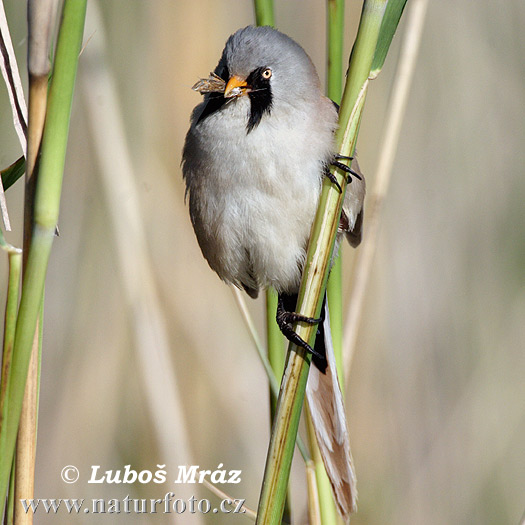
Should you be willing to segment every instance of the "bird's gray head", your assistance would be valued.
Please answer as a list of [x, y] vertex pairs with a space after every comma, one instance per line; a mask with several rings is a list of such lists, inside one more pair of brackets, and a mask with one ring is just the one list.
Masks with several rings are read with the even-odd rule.
[[247, 126], [248, 132], [256, 128], [264, 117], [277, 107], [282, 107], [292, 111], [296, 108], [300, 108], [304, 111], [309, 103], [315, 103], [321, 95], [320, 83], [315, 67], [302, 47], [286, 35], [268, 26], [260, 27], [249, 26], [239, 30], [229, 37], [215, 71], [226, 83], [224, 95], [220, 100], [216, 97], [210, 99], [199, 120], [203, 119], [210, 113], [221, 109], [224, 103], [247, 96], [250, 101], [250, 109]]

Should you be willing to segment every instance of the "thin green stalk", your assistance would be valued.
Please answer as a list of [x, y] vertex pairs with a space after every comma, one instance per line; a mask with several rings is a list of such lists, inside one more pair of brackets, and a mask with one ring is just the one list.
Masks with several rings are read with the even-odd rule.
[[4, 525], [14, 525], [15, 504], [15, 462], [13, 461], [8, 492], [5, 515]]
[[[52, 238], [37, 230], [34, 235], [23, 284], [21, 301], [17, 320], [12, 359], [10, 378], [7, 386], [6, 397], [9, 408], [0, 430], [0, 443], [2, 447], [2, 454], [0, 454], [0, 493], [4, 495], [8, 484], [24, 394], [27, 375], [32, 348], [34, 334], [43, 292], [43, 283], [52, 242]], [[1, 506], [3, 510], [3, 501]]]
[[[59, 212], [59, 206], [73, 92], [83, 32], [86, 7], [86, 0], [65, 0], [63, 8], [55, 58], [53, 76], [49, 93], [45, 130], [42, 143], [39, 177], [36, 190], [34, 212], [34, 229], [25, 272], [14, 343], [11, 378], [7, 391], [9, 406], [9, 413], [0, 430], [0, 442], [3, 446], [0, 456], [0, 494], [6, 494], [9, 479], [33, 340], [40, 308], [48, 262]], [[0, 509], [3, 513], [4, 502], [2, 501]]]
[[[15, 492], [14, 496], [15, 501], [25, 500], [34, 498], [35, 468], [36, 456], [40, 378], [40, 369], [42, 349], [42, 336], [44, 295], [42, 295], [39, 317], [35, 333], [25, 389], [21, 415], [16, 443], [15, 464]], [[14, 507], [14, 520], [17, 525], [32, 524], [32, 516], [24, 511], [22, 506], [18, 505]]]
[[[285, 350], [284, 339], [275, 321], [277, 305], [277, 293], [273, 290], [269, 288], [266, 292], [266, 321], [268, 358], [276, 378], [281, 379], [283, 370], [285, 355]], [[257, 26], [274, 25], [274, 11], [273, 0], [254, 0], [255, 17]], [[270, 394], [270, 409], [271, 421], [273, 422], [277, 400], [275, 393], [271, 389]]]
[[306, 354], [302, 348], [297, 348], [294, 344], [293, 354], [289, 351], [289, 356], [283, 378], [283, 384], [279, 398], [276, 418], [272, 433], [267, 459], [261, 495], [259, 502], [257, 524], [277, 524], [281, 522], [286, 496], [293, 452], [304, 395], [311, 356]]
[[[311, 358], [303, 349], [291, 344], [288, 349], [288, 357], [279, 398], [276, 418], [269, 449], [258, 511], [257, 523], [275, 525], [280, 523], [285, 499], [293, 452]], [[327, 279], [330, 258], [332, 253], [346, 187], [346, 178], [337, 170], [333, 170], [343, 191], [339, 192], [329, 180], [324, 182], [319, 207], [312, 231], [297, 307], [298, 312], [309, 317], [319, 317]], [[372, 61], [387, 0], [367, 0], [364, 4], [358, 32], [351, 58], [348, 78], [343, 97], [336, 140], [340, 154], [348, 156], [354, 149]], [[312, 344], [315, 338], [315, 326], [297, 323], [294, 328], [300, 337]]]
[[[273, 372], [274, 377], [280, 381], [282, 377], [284, 367], [285, 351], [285, 345], [283, 337], [276, 322], [277, 296], [276, 292], [272, 289], [266, 290], [266, 318], [267, 340], [267, 347], [268, 359]], [[275, 390], [271, 389], [270, 394], [270, 407], [271, 421], [273, 422], [275, 414], [279, 387]]]
[[[40, 147], [46, 115], [48, 83], [50, 68], [49, 58], [51, 37], [56, 21], [56, 4], [54, 0], [29, 0], [27, 9], [28, 33], [29, 115], [27, 133], [27, 156], [25, 184], [24, 225], [23, 247], [24, 251], [23, 273], [27, 266], [26, 257], [30, 250], [33, 225], [36, 184], [38, 179], [37, 158]], [[34, 488], [36, 453], [39, 379], [39, 365], [41, 353], [42, 314], [34, 336], [17, 437], [15, 465], [15, 500], [34, 498]], [[32, 516], [24, 512], [21, 507], [16, 506], [14, 520], [19, 525], [32, 524]], [[43, 311], [43, 297], [40, 304]]]
[[[268, 359], [272, 368], [275, 377], [280, 379], [282, 377], [285, 355], [285, 346], [283, 337], [276, 322], [277, 295], [274, 290], [268, 289], [266, 292], [266, 321], [267, 337]], [[255, 16], [257, 26], [274, 26], [274, 9], [273, 0], [254, 0]], [[270, 414], [272, 425], [275, 417], [277, 402], [277, 397], [274, 392], [270, 389]], [[283, 514], [283, 522], [291, 522], [291, 517], [290, 498], [287, 497], [284, 505]], [[308, 456], [305, 448], [302, 443], [298, 443], [301, 453], [306, 462]]]
[[[327, 38], [327, 96], [336, 103], [340, 105], [343, 83], [344, 12], [345, 5], [344, 0], [327, 0]], [[327, 294], [330, 316], [330, 321], [335, 358], [340, 384], [343, 389], [342, 376], [343, 365], [342, 354], [343, 320], [342, 273], [342, 254], [339, 254], [336, 258], [328, 279], [327, 288]], [[310, 418], [307, 421], [308, 435], [312, 457], [314, 462], [320, 514], [323, 525], [336, 524], [338, 520], [338, 515], [329, 479], [318, 447]]]
[[[8, 252], [9, 270], [7, 296], [5, 311], [4, 326], [4, 336], [2, 360], [2, 367], [0, 379], [0, 427], [2, 421], [6, 419], [9, 408], [6, 397], [6, 393], [10, 377], [12, 357], [12, 353], [14, 341], [20, 284], [20, 280], [22, 261], [22, 251], [18, 248], [13, 247], [5, 242], [2, 235], [0, 235], [0, 244], [4, 250]], [[14, 463], [13, 461], [10, 476], [10, 481], [7, 500], [7, 507], [5, 515], [5, 521], [6, 525], [12, 525], [13, 521], [15, 496], [14, 477]], [[3, 443], [0, 443], [0, 450], [3, 450]]]
[[320, 525], [323, 523], [321, 516], [319, 496], [319, 492], [317, 486], [317, 481], [316, 468], [313, 460], [309, 460], [306, 464], [306, 476], [308, 500], [308, 513], [309, 525]]
[[322, 525], [333, 525], [337, 523], [338, 519], [338, 514], [335, 503], [331, 486], [321, 455], [315, 434], [315, 432], [309, 409], [304, 412], [306, 416], [305, 420], [312, 459], [311, 464], [314, 469], [318, 504], [320, 517]]
[[343, 355], [342, 351], [343, 345], [343, 294], [342, 275], [343, 257], [340, 252], [336, 258], [330, 273], [327, 285], [327, 294], [330, 316], [330, 321], [336, 364], [339, 380], [343, 394], [344, 396], [344, 390], [342, 381], [343, 377]]
[[[20, 249], [13, 247], [6, 243], [0, 231], [0, 245], [8, 254], [9, 270], [7, 294], [4, 322], [4, 335], [2, 359], [2, 366], [0, 380], [0, 428], [7, 419], [9, 411], [9, 405], [7, 393], [11, 379], [12, 361], [12, 355], [14, 342], [18, 305], [22, 257], [22, 253]], [[5, 450], [5, 437], [0, 433], [0, 451]]]
[[[336, 103], [340, 104], [342, 94], [343, 78], [344, 19], [344, 0], [328, 0], [327, 4], [328, 18], [328, 48], [327, 53], [328, 57], [327, 78], [327, 96]], [[343, 330], [342, 285], [342, 267], [341, 254], [336, 259], [335, 263], [331, 270], [327, 286], [327, 293], [330, 315], [330, 321], [336, 362], [340, 383], [342, 382], [342, 334]]]
[[328, 60], [327, 75], [327, 95], [330, 99], [339, 104], [342, 96], [343, 62], [344, 32], [344, 0], [328, 0], [327, 5], [328, 29], [328, 43], [327, 56]]
[[5, 396], [7, 389], [7, 385], [10, 372], [18, 306], [21, 267], [22, 261], [22, 251], [18, 248], [13, 247], [6, 243], [0, 232], [0, 245], [8, 254], [9, 269], [7, 295], [4, 320], [4, 335], [2, 361], [2, 367], [0, 379], [0, 425], [5, 417], [4, 410]]
[[274, 26], [274, 11], [273, 0], [254, 0], [254, 4], [256, 23], [257, 26], [266, 26], [264, 25]]

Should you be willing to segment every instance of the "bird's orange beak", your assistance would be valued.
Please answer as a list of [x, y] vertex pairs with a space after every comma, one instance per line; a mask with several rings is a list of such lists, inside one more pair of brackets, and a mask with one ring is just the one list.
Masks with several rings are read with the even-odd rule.
[[228, 81], [225, 88], [224, 93], [224, 98], [229, 98], [241, 96], [246, 93], [247, 81], [243, 79], [238, 76], [234, 75]]

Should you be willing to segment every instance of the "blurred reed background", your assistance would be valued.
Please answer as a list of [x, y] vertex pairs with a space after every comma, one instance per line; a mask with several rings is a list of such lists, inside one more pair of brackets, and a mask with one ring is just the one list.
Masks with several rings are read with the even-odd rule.
[[[166, 463], [169, 480], [177, 478], [177, 465], [197, 465], [212, 470], [222, 463], [227, 469], [242, 469], [242, 482], [226, 489], [256, 509], [269, 435], [267, 382], [230, 290], [215, 276], [201, 256], [189, 220], [179, 164], [191, 110], [201, 99], [190, 86], [215, 67], [227, 36], [255, 20], [251, 1], [181, 1], [91, 0], [84, 41], [90, 40], [81, 58], [72, 119], [60, 223], [60, 236], [55, 242], [47, 281], [37, 466], [36, 497], [161, 498], [172, 489], [179, 497], [216, 498], [198, 485], [88, 485], [90, 466], [155, 470]], [[525, 127], [525, 5], [522, 1], [462, 3], [447, 0], [431, 3], [376, 256], [347, 397], [360, 498], [353, 524], [517, 524], [525, 509], [525, 180], [523, 176]], [[306, 48], [324, 79], [325, 2], [276, 0], [276, 25]], [[360, 165], [372, 183], [399, 45], [396, 37], [384, 71], [371, 87], [358, 144]], [[169, 515], [68, 515], [64, 512], [56, 516], [37, 515], [35, 523], [173, 523]], [[0, 164], [4, 168], [20, 155], [4, 87], [0, 91]], [[5, 6], [22, 75], [26, 66], [25, 2], [7, 0]], [[6, 194], [14, 229], [8, 241], [21, 246], [22, 190], [20, 182]], [[303, 467], [298, 461], [293, 474], [295, 523], [306, 523]], [[179, 523], [249, 523], [242, 516], [181, 514]], [[347, 2], [347, 57], [358, 21], [360, 2]], [[59, 477], [63, 465], [76, 465], [82, 474], [78, 483], [67, 486]], [[263, 333], [263, 301], [248, 303]], [[345, 250], [349, 281], [352, 252]]]

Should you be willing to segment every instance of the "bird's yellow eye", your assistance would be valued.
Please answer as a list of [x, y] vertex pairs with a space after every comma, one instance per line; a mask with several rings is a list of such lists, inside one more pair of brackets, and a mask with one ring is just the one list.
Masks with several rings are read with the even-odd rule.
[[265, 79], [270, 79], [272, 75], [272, 71], [269, 67], [262, 72], [262, 77]]

